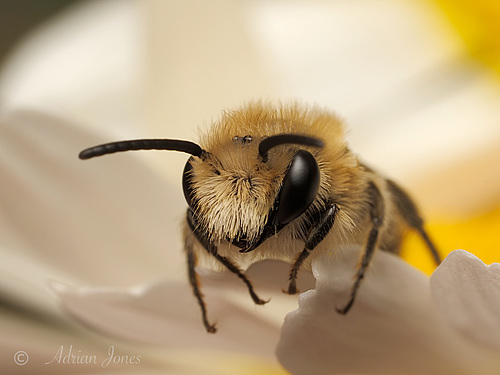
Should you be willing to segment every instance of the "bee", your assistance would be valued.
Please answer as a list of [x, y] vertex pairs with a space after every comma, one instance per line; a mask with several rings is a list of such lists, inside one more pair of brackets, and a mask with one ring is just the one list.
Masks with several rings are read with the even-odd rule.
[[117, 152], [135, 150], [170, 150], [190, 154], [182, 174], [182, 187], [188, 207], [183, 232], [189, 282], [201, 310], [202, 321], [207, 332], [214, 333], [217, 327], [208, 320], [206, 306], [195, 268], [201, 257], [209, 257], [225, 269], [237, 275], [246, 286], [253, 301], [260, 305], [267, 302], [258, 296], [240, 265], [263, 259], [281, 259], [291, 263], [287, 293], [294, 294], [298, 292], [296, 284], [299, 271], [304, 265], [310, 265], [311, 259], [323, 252], [330, 252], [349, 244], [361, 245], [362, 251], [347, 303], [336, 311], [345, 315], [351, 308], [376, 248], [398, 254], [405, 229], [410, 228], [419, 233], [437, 264], [441, 261], [439, 254], [424, 228], [424, 222], [416, 206], [406, 192], [394, 182], [382, 176], [362, 163], [348, 147], [344, 138], [344, 124], [335, 114], [317, 107], [307, 107], [296, 103], [275, 105], [255, 101], [237, 110], [225, 112], [201, 138], [199, 145], [190, 141], [170, 139], [143, 139], [108, 143], [83, 150], [78, 157], [85, 159]]

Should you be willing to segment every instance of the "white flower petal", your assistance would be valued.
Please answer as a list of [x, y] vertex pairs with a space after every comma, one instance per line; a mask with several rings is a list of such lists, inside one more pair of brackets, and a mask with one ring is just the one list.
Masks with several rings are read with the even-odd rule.
[[279, 324], [270, 323], [267, 319], [259, 317], [257, 309], [265, 309], [265, 307], [256, 307], [254, 311], [240, 307], [223, 294], [223, 290], [211, 288], [207, 285], [203, 288], [210, 322], [216, 322], [218, 330], [216, 334], [208, 334], [203, 327], [200, 310], [188, 284], [169, 281], [160, 281], [135, 288], [110, 288], [72, 287], [56, 282], [51, 282], [52, 289], [58, 294], [65, 309], [82, 322], [102, 333], [124, 339], [148, 343], [168, 345], [178, 348], [182, 347], [219, 349], [264, 357], [272, 356], [279, 334]]
[[467, 336], [495, 350], [500, 352], [500, 264], [496, 263], [488, 266], [472, 254], [462, 250], [457, 250], [449, 254], [431, 277], [431, 286], [432, 296], [435, 304], [448, 319], [448, 323]]
[[[280, 292], [288, 288], [289, 279], [289, 275], [291, 267], [290, 263], [282, 261], [267, 259], [268, 260], [259, 261], [249, 266], [245, 273], [249, 280], [251, 280], [255, 290], [264, 290], [267, 292]], [[315, 284], [315, 280], [310, 270], [302, 269], [297, 280], [297, 287], [299, 291], [303, 292], [314, 288]], [[207, 277], [204, 283], [218, 287], [234, 283], [235, 276], [229, 272], [225, 272], [213, 277]], [[206, 270], [201, 269], [199, 272], [206, 273]], [[242, 283], [237, 284], [241, 287]]]
[[[4, 304], [0, 314], [0, 330], [2, 334], [0, 338], [0, 374], [81, 374], [84, 366], [87, 374], [100, 373], [109, 373], [110, 368], [104, 370], [99, 364], [93, 365], [67, 365], [56, 363], [49, 365], [44, 364], [52, 360], [61, 346], [65, 347], [64, 356], [68, 351], [70, 346], [73, 345], [74, 353], [78, 355], [78, 349], [83, 353], [95, 354], [104, 359], [109, 346], [109, 341], [100, 340], [84, 329], [59, 318], [52, 318], [34, 311], [18, 309], [11, 309]], [[119, 351], [124, 352], [128, 349], [125, 345], [115, 342], [115, 346]], [[150, 364], [144, 363], [143, 370], [149, 370]], [[16, 364], [15, 357], [22, 363], [26, 362], [23, 366]]]
[[[0, 120], [0, 185], [2, 210], [0, 214], [0, 242], [5, 248], [24, 253], [41, 263], [60, 270], [63, 275], [53, 275], [64, 280], [73, 278], [108, 285], [129, 285], [165, 275], [184, 275], [184, 261], [180, 242], [179, 226], [184, 214], [181, 184], [172, 187], [142, 161], [139, 153], [82, 161], [77, 158], [80, 150], [104, 141], [62, 119], [38, 113], [25, 111], [3, 114]], [[7, 263], [0, 267], [10, 267]]]
[[299, 309], [288, 314], [283, 325], [281, 338], [277, 350], [278, 358], [287, 370], [294, 374], [368, 373], [401, 374], [457, 374], [498, 373], [500, 363], [487, 352], [482, 351], [448, 326], [432, 303], [428, 278], [396, 256], [380, 251], [375, 254], [372, 264], [361, 286], [357, 300], [349, 313], [343, 317], [334, 310], [345, 302], [351, 285], [359, 250], [351, 248], [344, 252], [339, 262], [323, 257], [314, 262], [313, 267], [317, 280], [317, 288], [300, 295]]
[[48, 315], [58, 319], [64, 318], [56, 302], [53, 297], [47, 289], [46, 285], [41, 281], [51, 277], [62, 276], [60, 271], [49, 266], [34, 259], [25, 253], [0, 247], [0, 295], [3, 303], [14, 306], [18, 308], [34, 311], [41, 315]]
[[[288, 289], [289, 282], [290, 264], [284, 261], [272, 260], [263, 260], [249, 266], [245, 273], [248, 279], [252, 282], [255, 291], [262, 299], [271, 301], [262, 310], [262, 318], [267, 320], [276, 325], [281, 326], [283, 321], [283, 317], [289, 312], [297, 307], [297, 295], [291, 295], [282, 292]], [[207, 286], [227, 291], [232, 293], [232, 301], [237, 302], [244, 308], [248, 308], [248, 291], [242, 282], [233, 274], [229, 272], [225, 272], [217, 274], [203, 269], [198, 269], [198, 273], [205, 276], [203, 279], [203, 287]], [[314, 288], [315, 280], [310, 269], [301, 269], [297, 282], [298, 291], [303, 292]]]

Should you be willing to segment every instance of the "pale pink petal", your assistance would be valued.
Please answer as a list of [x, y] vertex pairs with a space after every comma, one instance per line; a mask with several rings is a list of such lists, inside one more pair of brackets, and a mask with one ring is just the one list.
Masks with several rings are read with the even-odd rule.
[[431, 289], [434, 302], [441, 312], [447, 318], [447, 322], [466, 336], [475, 340], [500, 354], [500, 264], [496, 263], [488, 266], [472, 254], [462, 250], [456, 250], [448, 255], [431, 277]]
[[[282, 261], [266, 259], [268, 260], [259, 261], [249, 266], [245, 273], [248, 279], [252, 281], [256, 291], [261, 290], [273, 293], [281, 292], [288, 289], [289, 279], [289, 275], [291, 268], [290, 263]], [[230, 284], [234, 284], [237, 279], [234, 274], [227, 272], [217, 274], [217, 277], [207, 277], [203, 283], [217, 287], [226, 287]], [[297, 281], [297, 287], [300, 292], [304, 292], [315, 287], [315, 280], [312, 274], [311, 270], [303, 268], [300, 272]], [[201, 269], [198, 271], [205, 274], [211, 274], [211, 272]], [[244, 286], [239, 280], [237, 284], [240, 288]]]
[[[158, 364], [145, 354], [148, 353], [142, 348], [133, 348], [117, 340], [110, 344], [109, 340], [101, 340], [87, 330], [70, 323], [66, 320], [19, 309], [13, 312], [5, 304], [0, 314], [0, 329], [2, 333], [0, 337], [0, 374], [20, 374], [61, 375], [76, 374], [108, 374], [116, 372], [121, 374], [125, 371], [134, 371], [141, 374], [159, 374], [153, 370]], [[116, 364], [103, 368], [101, 364], [107, 357], [110, 345], [114, 345], [115, 353], [126, 355], [142, 354], [144, 358], [140, 367]], [[62, 360], [71, 350], [74, 355], [80, 355], [82, 361], [85, 354], [97, 356], [96, 363], [79, 364], [70, 364], [58, 363], [57, 359], [50, 363], [56, 356], [62, 345]]]
[[380, 251], [375, 254], [372, 264], [361, 287], [358, 297], [351, 311], [345, 316], [338, 314], [335, 309], [344, 305], [350, 288], [359, 252], [359, 248], [351, 248], [343, 253], [340, 261], [323, 256], [314, 263], [313, 267], [317, 280], [316, 289], [300, 295], [299, 309], [288, 314], [285, 320], [277, 350], [278, 358], [287, 370], [296, 375], [341, 373], [386, 374], [492, 374], [500, 369], [500, 365], [490, 354], [482, 351], [448, 326], [445, 319], [434, 306], [430, 295], [429, 280], [424, 274], [412, 267], [396, 256]]
[[279, 325], [266, 318], [266, 306], [255, 306], [248, 296], [246, 303], [241, 306], [222, 289], [204, 285], [203, 292], [205, 296], [209, 319], [213, 323], [217, 323], [217, 334], [208, 334], [202, 324], [200, 310], [187, 282], [161, 281], [134, 288], [109, 288], [73, 287], [53, 281], [50, 286], [57, 294], [66, 310], [83, 323], [91, 328], [107, 335], [129, 340], [147, 343], [169, 345], [178, 348], [205, 348], [225, 350], [264, 357], [272, 357], [279, 335]]
[[[170, 185], [145, 163], [140, 152], [116, 155], [83, 161], [78, 159], [78, 154], [83, 148], [114, 139], [98, 137], [66, 120], [37, 112], [20, 111], [11, 113], [3, 113], [0, 119], [0, 171], [1, 209], [0, 243], [7, 249], [14, 249], [40, 263], [61, 271], [53, 278], [83, 280], [88, 283], [112, 285], [128, 285], [163, 276], [184, 276], [184, 262], [179, 232], [185, 208], [180, 182]], [[169, 155], [165, 152], [166, 163]], [[5, 263], [1, 267], [10, 267]]]

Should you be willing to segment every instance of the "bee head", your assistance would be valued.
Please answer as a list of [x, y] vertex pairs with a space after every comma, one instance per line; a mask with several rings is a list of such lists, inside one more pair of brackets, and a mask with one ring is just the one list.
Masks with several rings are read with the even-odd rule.
[[[182, 184], [185, 197], [198, 225], [211, 241], [216, 242], [226, 240], [246, 252], [253, 250], [269, 237], [276, 233], [307, 210], [316, 197], [320, 181], [320, 174], [318, 164], [314, 156], [308, 151], [296, 146], [323, 147], [323, 142], [316, 138], [295, 134], [279, 134], [264, 138], [245, 136], [232, 138], [222, 150], [207, 151], [191, 141], [164, 139], [146, 139], [108, 143], [83, 150], [78, 157], [85, 159], [117, 152], [135, 150], [168, 150], [184, 152], [192, 155], [187, 162], [183, 171]], [[277, 147], [287, 144], [291, 147]]]

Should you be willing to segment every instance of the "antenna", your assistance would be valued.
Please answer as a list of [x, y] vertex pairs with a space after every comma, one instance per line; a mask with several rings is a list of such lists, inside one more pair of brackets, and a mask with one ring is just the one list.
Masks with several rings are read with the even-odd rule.
[[184, 152], [197, 157], [202, 157], [208, 153], [198, 145], [190, 141], [169, 139], [140, 139], [138, 140], [133, 140], [113, 142], [100, 145], [88, 148], [80, 152], [79, 157], [81, 159], [89, 159], [95, 157], [118, 152], [138, 150], [168, 150]]
[[302, 135], [292, 134], [280, 134], [271, 136], [261, 141], [259, 145], [259, 154], [263, 162], [267, 162], [268, 158], [268, 151], [272, 148], [280, 145], [287, 144], [296, 144], [308, 146], [319, 147], [324, 147], [324, 142], [317, 138]]

